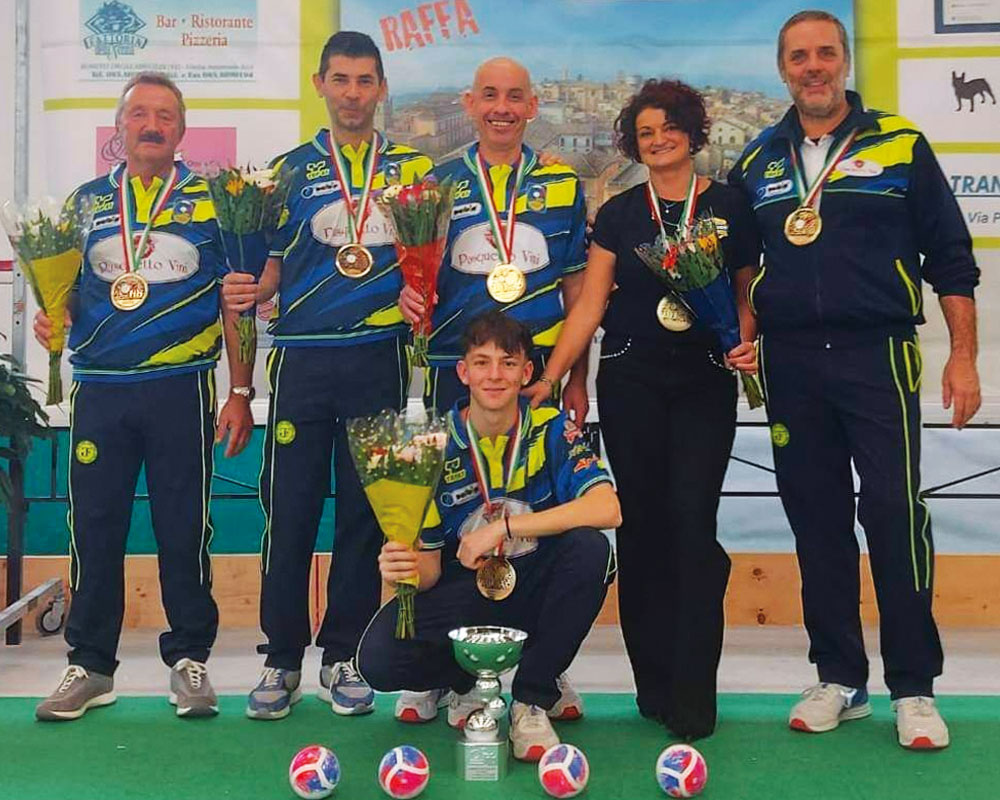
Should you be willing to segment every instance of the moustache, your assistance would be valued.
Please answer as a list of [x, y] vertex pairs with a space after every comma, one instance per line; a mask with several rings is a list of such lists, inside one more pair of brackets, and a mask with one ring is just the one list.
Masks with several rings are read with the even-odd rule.
[[165, 143], [165, 138], [160, 133], [153, 131], [140, 133], [138, 140], [140, 143], [147, 142], [161, 144]]

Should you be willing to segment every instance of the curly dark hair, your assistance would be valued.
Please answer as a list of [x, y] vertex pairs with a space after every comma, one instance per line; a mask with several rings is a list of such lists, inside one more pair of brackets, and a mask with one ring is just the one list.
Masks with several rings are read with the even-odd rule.
[[639, 92], [631, 97], [616, 119], [614, 125], [616, 146], [627, 157], [636, 162], [640, 161], [637, 139], [636, 120], [640, 112], [648, 108], [662, 109], [669, 120], [675, 124], [689, 136], [692, 155], [701, 150], [707, 142], [711, 123], [708, 117], [703, 96], [696, 90], [682, 81], [666, 79], [647, 79]]

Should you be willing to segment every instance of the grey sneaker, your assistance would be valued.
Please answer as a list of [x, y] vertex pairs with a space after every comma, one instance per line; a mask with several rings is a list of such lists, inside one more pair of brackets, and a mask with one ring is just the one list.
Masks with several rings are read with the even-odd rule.
[[448, 707], [454, 693], [449, 689], [436, 689], [422, 692], [416, 692], [405, 690], [401, 693], [396, 702], [394, 715], [398, 721], [411, 723], [423, 723], [433, 721], [438, 715], [440, 709]]
[[290, 713], [292, 705], [298, 702], [302, 695], [300, 685], [302, 673], [298, 670], [288, 670], [277, 668], [265, 668], [257, 685], [249, 695], [245, 715], [253, 719], [272, 720], [281, 719]]
[[169, 702], [176, 707], [176, 715], [183, 717], [195, 717], [212, 716], [218, 714], [218, 700], [209, 680], [205, 664], [184, 657], [171, 668]]
[[550, 719], [565, 721], [580, 719], [583, 715], [583, 699], [571, 684], [567, 675], [563, 673], [557, 679], [557, 686], [560, 691], [560, 696], [555, 705], [546, 712]]
[[117, 700], [113, 687], [113, 680], [111, 676], [89, 672], [78, 665], [70, 665], [63, 672], [58, 686], [52, 694], [36, 706], [35, 715], [38, 720], [47, 721], [65, 721], [79, 718], [90, 708], [113, 704]]
[[317, 693], [320, 699], [330, 704], [333, 711], [340, 715], [357, 715], [369, 713], [374, 710], [374, 692], [357, 670], [352, 661], [343, 661], [328, 665], [323, 665], [320, 674], [320, 687]]

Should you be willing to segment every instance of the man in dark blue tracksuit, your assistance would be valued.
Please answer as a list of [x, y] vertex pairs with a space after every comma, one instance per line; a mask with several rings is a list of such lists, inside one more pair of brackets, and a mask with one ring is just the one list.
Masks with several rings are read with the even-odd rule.
[[802, 578], [804, 615], [820, 683], [806, 691], [789, 716], [792, 729], [820, 732], [871, 713], [866, 687], [868, 672], [859, 617], [859, 548], [853, 529], [855, 509], [851, 461], [862, 478], [858, 517], [866, 532], [881, 619], [880, 640], [901, 746], [935, 748], [948, 744], [948, 730], [934, 706], [932, 682], [941, 671], [943, 656], [932, 612], [933, 551], [929, 513], [919, 494], [921, 356], [915, 326], [924, 322], [921, 283], [925, 278], [937, 294], [951, 335], [951, 354], [943, 374], [944, 406], [955, 405], [953, 424], [961, 428], [979, 407], [973, 291], [979, 279], [967, 228], [926, 139], [906, 118], [864, 108], [860, 96], [843, 88], [851, 60], [842, 24], [824, 12], [803, 12], [789, 19], [779, 35], [778, 65], [795, 103], [782, 120], [751, 143], [729, 175], [730, 183], [743, 189], [753, 208], [763, 245], [764, 265], [749, 291], [761, 332], [760, 355], [780, 495], [795, 536]]

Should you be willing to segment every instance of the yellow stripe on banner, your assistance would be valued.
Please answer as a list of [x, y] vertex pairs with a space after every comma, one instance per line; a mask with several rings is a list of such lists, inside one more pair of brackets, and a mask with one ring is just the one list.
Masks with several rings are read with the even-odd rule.
[[1000, 237], [976, 237], [972, 239], [974, 249], [1000, 249]]
[[952, 59], [963, 58], [995, 58], [1000, 57], [1000, 46], [950, 46], [948, 47], [901, 47], [897, 49], [897, 55], [899, 59], [919, 59], [942, 58]]
[[877, 2], [870, 1], [855, 3], [855, 79], [867, 107], [893, 112], [898, 111], [897, 0], [884, 0]]
[[300, 113], [300, 138], [306, 140], [312, 137], [319, 128], [329, 126], [329, 118], [325, 104], [317, 95], [312, 82], [312, 75], [316, 73], [324, 44], [331, 35], [340, 29], [340, 0], [303, 0], [300, 4], [300, 99], [296, 105]]
[[931, 143], [932, 148], [936, 154], [1000, 154], [1000, 141], [994, 141], [992, 142], [951, 142]]
[[[233, 110], [286, 110], [299, 111], [302, 103], [296, 99], [264, 98], [185, 98], [185, 104], [188, 109], [210, 110], [214, 109]], [[119, 98], [113, 98], [55, 98], [44, 101], [43, 106], [44, 111], [86, 110], [115, 109]]]

